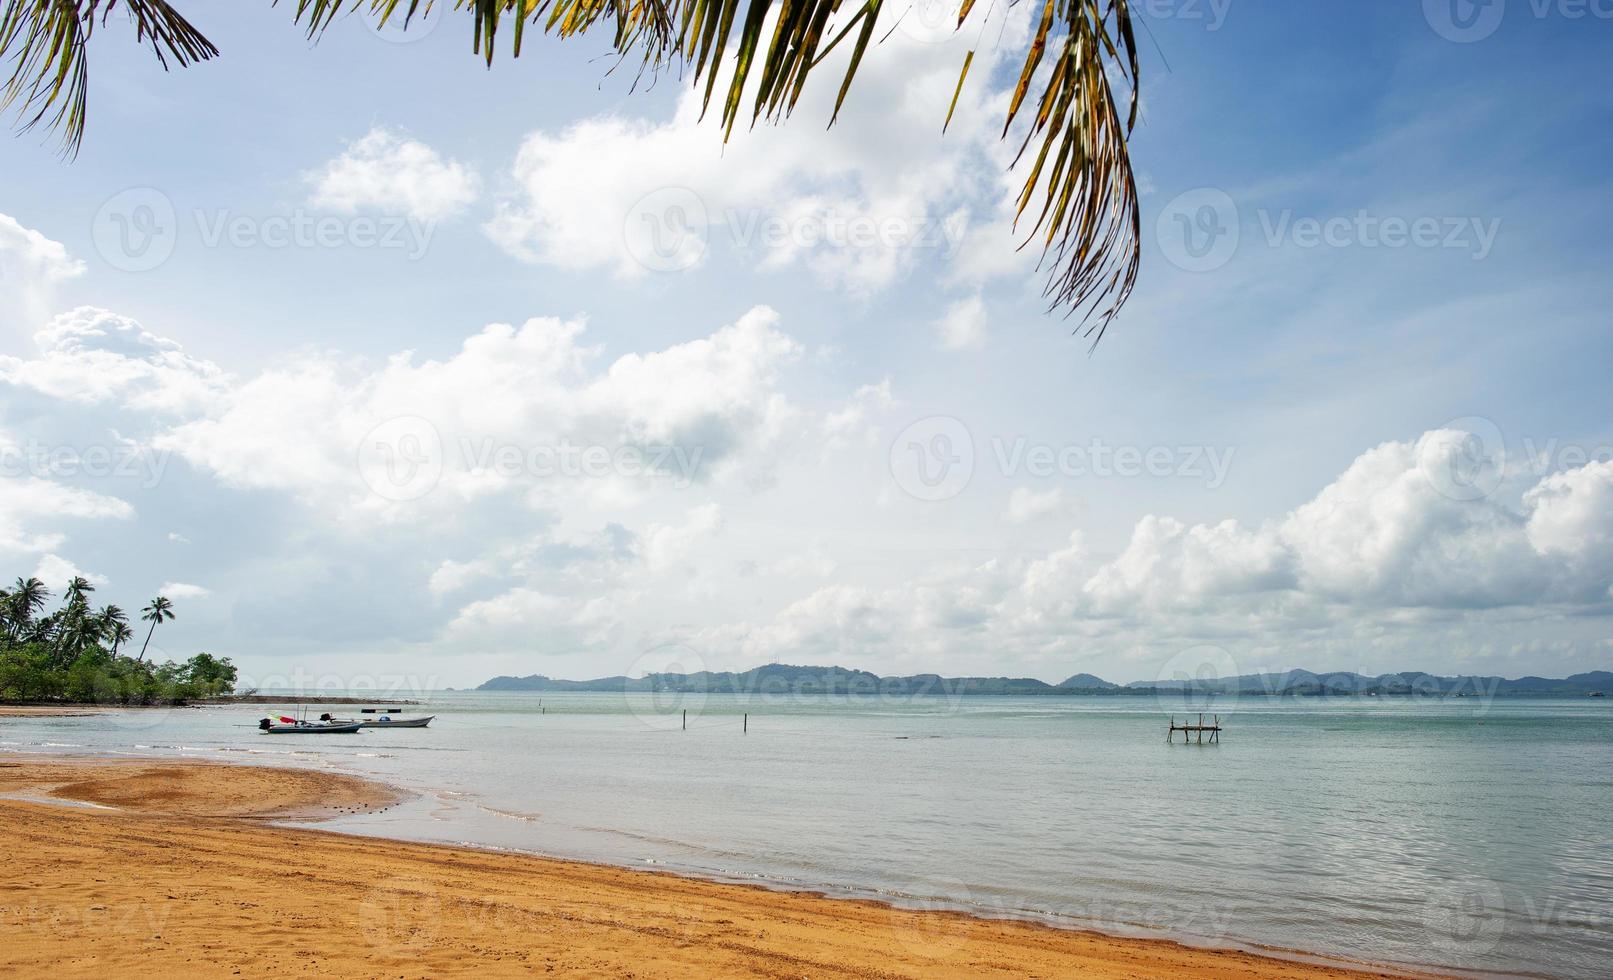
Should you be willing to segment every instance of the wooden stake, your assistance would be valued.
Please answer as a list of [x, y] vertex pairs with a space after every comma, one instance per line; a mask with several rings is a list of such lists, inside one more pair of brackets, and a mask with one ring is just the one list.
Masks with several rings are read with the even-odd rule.
[[743, 723], [742, 734], [748, 733], [748, 713], [745, 713], [743, 717]]
[[685, 708], [682, 713], [682, 727], [686, 732], [687, 726], [687, 711]]

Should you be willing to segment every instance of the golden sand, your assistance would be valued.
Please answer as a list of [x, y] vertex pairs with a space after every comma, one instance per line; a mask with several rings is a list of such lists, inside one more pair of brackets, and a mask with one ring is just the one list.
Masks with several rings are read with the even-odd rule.
[[8, 853], [0, 886], [0, 977], [207, 977], [322, 976], [346, 978], [561, 975], [612, 977], [1138, 977], [1287, 978], [1371, 975], [1348, 968], [977, 918], [949, 912], [897, 910], [875, 902], [841, 900], [575, 862], [270, 826], [263, 818], [328, 814], [388, 806], [396, 798], [386, 787], [356, 778], [308, 771], [176, 762], [0, 759], [0, 793], [31, 799], [0, 799]]

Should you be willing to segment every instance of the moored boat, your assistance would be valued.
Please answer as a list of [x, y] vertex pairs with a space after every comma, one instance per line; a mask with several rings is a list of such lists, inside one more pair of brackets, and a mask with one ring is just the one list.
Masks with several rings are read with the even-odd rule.
[[425, 716], [414, 718], [394, 718], [389, 715], [383, 715], [373, 718], [365, 718], [355, 721], [351, 719], [337, 719], [328, 714], [321, 715], [321, 720], [328, 723], [341, 724], [355, 724], [362, 728], [426, 728], [436, 715]]
[[286, 716], [279, 716], [278, 721], [268, 718], [261, 719], [258, 726], [263, 733], [270, 734], [344, 734], [357, 733], [362, 726], [356, 722], [344, 722], [328, 721], [312, 722], [300, 720]]

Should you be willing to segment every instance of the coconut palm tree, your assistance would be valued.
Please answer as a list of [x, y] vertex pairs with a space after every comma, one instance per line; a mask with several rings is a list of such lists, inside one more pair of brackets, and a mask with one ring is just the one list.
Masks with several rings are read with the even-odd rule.
[[64, 604], [57, 617], [57, 626], [54, 639], [54, 658], [59, 665], [70, 665], [87, 647], [98, 642], [100, 637], [99, 625], [91, 621], [88, 611], [87, 595], [94, 591], [94, 586], [82, 576], [74, 576], [64, 593]]
[[43, 608], [51, 593], [38, 578], [32, 577], [25, 580], [19, 577], [7, 595], [5, 603], [6, 626], [9, 638], [16, 639], [33, 623], [34, 618]]
[[[1138, 57], [1129, 0], [1046, 0], [1027, 43], [1021, 71], [1007, 106], [1003, 137], [1021, 140], [1015, 162], [1026, 161], [1025, 180], [1014, 201], [1016, 223], [1027, 218], [1026, 244], [1037, 238], [1052, 269], [1045, 290], [1052, 307], [1089, 314], [1088, 332], [1102, 332], [1132, 291], [1140, 264], [1140, 217], [1127, 143], [1137, 117]], [[741, 116], [751, 122], [783, 119], [795, 108], [809, 76], [834, 48], [850, 40], [834, 108], [837, 115], [875, 35], [886, 36], [914, 2], [820, 0], [453, 0], [452, 9], [467, 16], [472, 50], [492, 65], [501, 28], [506, 28], [512, 56], [519, 56], [527, 26], [565, 40], [605, 24], [620, 59], [639, 62], [641, 72], [689, 77], [702, 91], [706, 109], [716, 101], [725, 140]], [[10, 60], [13, 74], [0, 87], [0, 109], [14, 108], [23, 129], [43, 124], [61, 134], [65, 153], [76, 153], [85, 132], [89, 42], [114, 9], [121, 7], [164, 68], [215, 58], [218, 49], [167, 0], [8, 0], [0, 22], [0, 61]], [[296, 0], [293, 18], [316, 40], [339, 15], [362, 11], [386, 25], [447, 16], [448, 0]], [[943, 128], [949, 124], [972, 63], [972, 50], [964, 60]], [[1032, 113], [1020, 117], [1033, 83], [1041, 88]], [[960, 28], [976, 0], [956, 0]]]
[[132, 631], [127, 624], [126, 614], [117, 605], [109, 605], [102, 608], [97, 617], [100, 636], [106, 642], [110, 643], [112, 657], [117, 658], [119, 646], [132, 638]]
[[117, 658], [119, 648], [122, 644], [131, 641], [134, 634], [132, 628], [125, 623], [113, 624], [108, 629], [107, 638], [112, 645], [112, 657]]
[[94, 586], [88, 580], [81, 576], [75, 576], [70, 582], [64, 594], [64, 599], [70, 609], [75, 606], [85, 606], [88, 593], [95, 591]]
[[148, 630], [148, 635], [137, 658], [137, 662], [142, 661], [156, 625], [165, 620], [172, 620], [176, 618], [170, 600], [160, 595], [153, 599], [142, 611], [141, 619], [152, 623]]

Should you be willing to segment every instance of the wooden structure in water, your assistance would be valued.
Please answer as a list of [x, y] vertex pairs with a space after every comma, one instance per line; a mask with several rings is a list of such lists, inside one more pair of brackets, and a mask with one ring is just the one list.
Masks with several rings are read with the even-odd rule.
[[[1205, 724], [1203, 713], [1198, 713], [1198, 724], [1190, 724], [1191, 716], [1181, 725], [1176, 724], [1173, 715], [1170, 720], [1167, 736], [1167, 742], [1172, 744], [1175, 731], [1181, 731], [1184, 735], [1184, 745], [1194, 742], [1194, 733], [1197, 733], [1197, 744], [1218, 744], [1221, 728], [1218, 715], [1212, 715], [1212, 723]], [[1210, 738], [1205, 738], [1207, 732]]]

